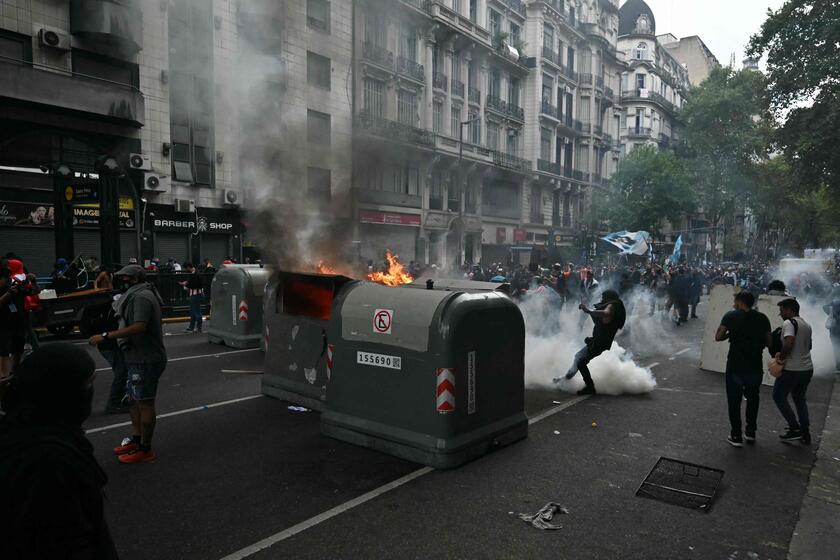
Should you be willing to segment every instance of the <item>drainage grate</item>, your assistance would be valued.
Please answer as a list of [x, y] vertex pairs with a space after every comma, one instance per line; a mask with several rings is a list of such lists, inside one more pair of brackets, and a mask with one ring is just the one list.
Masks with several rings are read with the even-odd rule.
[[706, 511], [710, 509], [716, 493], [724, 474], [723, 470], [707, 467], [669, 458], [660, 457], [637, 491], [635, 495], [649, 498], [684, 507]]

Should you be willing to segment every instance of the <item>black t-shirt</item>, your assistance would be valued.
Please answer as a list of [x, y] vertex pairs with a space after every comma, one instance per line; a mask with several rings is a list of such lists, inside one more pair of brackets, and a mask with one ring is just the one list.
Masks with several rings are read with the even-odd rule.
[[724, 315], [721, 321], [721, 325], [727, 328], [730, 334], [729, 340], [730, 344], [727, 361], [726, 374], [747, 374], [762, 375], [764, 370], [763, 359], [763, 353], [766, 346], [767, 336], [771, 331], [769, 319], [763, 314], [754, 310], [746, 312], [739, 310], [732, 310]]

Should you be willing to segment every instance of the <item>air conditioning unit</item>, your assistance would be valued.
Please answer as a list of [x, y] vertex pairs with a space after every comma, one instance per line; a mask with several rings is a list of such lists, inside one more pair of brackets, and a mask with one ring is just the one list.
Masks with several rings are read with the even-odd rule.
[[224, 204], [231, 206], [240, 206], [240, 196], [238, 192], [234, 190], [230, 189], [225, 189], [223, 193], [223, 200]]
[[500, 49], [502, 56], [514, 61], [519, 61], [520, 57], [519, 51], [511, 45], [506, 42], [503, 42]]
[[136, 169], [141, 170], [148, 171], [152, 170], [151, 161], [148, 155], [137, 153], [130, 153], [129, 158], [129, 165], [131, 169]]
[[170, 188], [170, 182], [168, 177], [160, 175], [156, 173], [146, 172], [144, 174], [143, 191], [162, 192], [169, 192]]
[[71, 47], [70, 35], [57, 28], [44, 26], [44, 27], [39, 28], [38, 33], [39, 44], [43, 47], [63, 51], [69, 51]]
[[195, 213], [195, 201], [190, 199], [174, 199], [175, 212], [180, 213]]

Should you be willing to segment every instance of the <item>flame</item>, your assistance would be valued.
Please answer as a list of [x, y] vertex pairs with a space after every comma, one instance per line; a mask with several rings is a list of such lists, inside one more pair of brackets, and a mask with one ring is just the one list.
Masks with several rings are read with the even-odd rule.
[[322, 260], [317, 265], [316, 269], [319, 274], [334, 275], [340, 274], [336, 269], [328, 265]]
[[389, 249], [386, 253], [386, 258], [388, 262], [388, 268], [387, 272], [374, 272], [367, 275], [369, 280], [389, 286], [397, 286], [412, 283], [414, 279], [406, 270], [404, 266], [398, 261], [398, 256], [394, 255], [393, 256]]

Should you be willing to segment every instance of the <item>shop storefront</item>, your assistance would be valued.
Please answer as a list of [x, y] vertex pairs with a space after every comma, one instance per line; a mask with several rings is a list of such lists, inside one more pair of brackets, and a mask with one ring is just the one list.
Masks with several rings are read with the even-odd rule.
[[145, 219], [146, 230], [152, 233], [149, 254], [142, 255], [145, 262], [155, 256], [165, 263], [171, 257], [182, 263], [191, 261], [198, 265], [208, 257], [217, 268], [227, 258], [232, 257], [240, 261], [241, 251], [241, 224], [239, 211], [235, 209], [196, 208], [195, 213], [178, 213], [172, 206], [160, 205], [149, 205]]
[[420, 231], [421, 221], [421, 214], [414, 214], [368, 210], [360, 210], [359, 214], [361, 245], [361, 253], [364, 261], [372, 260], [376, 263], [381, 261], [386, 250], [390, 250], [394, 254], [398, 255], [402, 262], [406, 263], [417, 259], [418, 236]]

